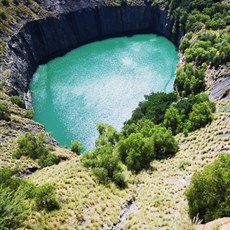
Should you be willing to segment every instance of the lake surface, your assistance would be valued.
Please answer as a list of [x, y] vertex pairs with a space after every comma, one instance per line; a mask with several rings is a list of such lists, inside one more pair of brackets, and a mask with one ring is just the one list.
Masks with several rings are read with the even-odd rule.
[[119, 131], [122, 127], [124, 122], [130, 118], [133, 111], [144, 96], [154, 91], [169, 92], [173, 90], [174, 75], [178, 59], [178, 54], [176, 48], [170, 41], [163, 37], [151, 34], [149, 35], [137, 35], [130, 37], [122, 37], [109, 39], [88, 44], [78, 48], [61, 57], [55, 59], [44, 65], [39, 66], [32, 79], [31, 86], [33, 105], [35, 112], [33, 119], [38, 122], [44, 125], [47, 131], [63, 146], [70, 146], [72, 139], [77, 139], [84, 144], [85, 149], [92, 149], [98, 135], [96, 127], [97, 123], [108, 123], [114, 126]]

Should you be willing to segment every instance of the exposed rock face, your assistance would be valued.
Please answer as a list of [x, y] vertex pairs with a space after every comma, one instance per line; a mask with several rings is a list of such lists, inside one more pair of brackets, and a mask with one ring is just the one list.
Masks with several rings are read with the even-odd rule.
[[223, 218], [217, 219], [208, 223], [204, 225], [199, 226], [198, 230], [211, 230], [215, 229], [220, 230], [229, 230], [230, 228], [230, 218], [228, 217]]
[[210, 98], [215, 100], [216, 99], [230, 99], [230, 63], [226, 63], [226, 65], [222, 65], [217, 69], [213, 69], [215, 68], [210, 69], [207, 74], [207, 79], [208, 85], [210, 89]]
[[60, 1], [56, 4], [47, 4], [51, 1], [43, 1], [47, 8], [53, 7], [61, 12], [57, 17], [50, 17], [43, 19], [27, 22], [19, 32], [12, 37], [8, 44], [8, 59], [12, 61], [5, 62], [4, 68], [11, 69], [10, 74], [5, 82], [10, 93], [15, 94], [25, 95], [28, 90], [30, 81], [33, 74], [39, 64], [57, 56], [61, 55], [74, 48], [89, 42], [115, 36], [124, 35], [130, 35], [136, 33], [156, 33], [164, 36], [168, 38], [176, 44], [178, 44], [180, 37], [172, 33], [172, 21], [169, 16], [167, 11], [152, 7], [147, 3], [133, 6], [129, 5], [125, 6], [108, 6], [103, 3], [94, 5], [92, 1], [70, 1], [62, 7]]

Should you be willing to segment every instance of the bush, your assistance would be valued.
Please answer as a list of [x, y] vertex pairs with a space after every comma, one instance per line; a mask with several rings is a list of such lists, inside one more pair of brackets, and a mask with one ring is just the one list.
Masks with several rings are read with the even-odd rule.
[[181, 131], [183, 131], [186, 136], [190, 130], [191, 131], [204, 127], [204, 126], [213, 120], [213, 116], [212, 114], [215, 110], [215, 105], [214, 103], [209, 101], [208, 95], [204, 94], [200, 94], [195, 96], [190, 96], [189, 98], [185, 98], [180, 100], [176, 103], [171, 106], [166, 112], [164, 120], [164, 126], [172, 131], [174, 135], [180, 132]]
[[17, 229], [22, 223], [27, 213], [28, 209], [28, 208], [25, 204], [24, 196], [18, 191], [14, 192], [8, 188], [4, 188], [0, 185], [0, 229], [4, 230], [11, 229]]
[[0, 14], [0, 19], [2, 20], [6, 20], [7, 18], [4, 12], [1, 11]]
[[97, 139], [95, 143], [97, 147], [103, 146], [105, 145], [109, 145], [113, 146], [122, 138], [122, 134], [118, 132], [110, 125], [104, 123], [100, 123], [98, 124], [97, 125], [97, 129], [99, 133], [99, 137]]
[[155, 155], [155, 159], [163, 159], [171, 157], [177, 152], [179, 148], [177, 143], [170, 130], [168, 130], [164, 127], [159, 126], [155, 126], [153, 130], [152, 131], [152, 135], [151, 137], [153, 141]]
[[5, 188], [10, 188], [12, 190], [17, 190], [20, 185], [21, 185], [23, 181], [19, 178], [15, 177], [12, 177], [18, 172], [14, 169], [7, 168], [3, 168], [1, 169], [0, 170], [0, 186], [4, 187]]
[[213, 119], [212, 111], [210, 107], [208, 102], [201, 102], [203, 103], [194, 104], [192, 111], [189, 115], [189, 120], [191, 123], [191, 130], [195, 130], [199, 128], [203, 127], [207, 124], [211, 122]]
[[172, 132], [163, 127], [156, 125], [154, 127], [152, 122], [148, 120], [142, 120], [137, 126], [136, 131], [129, 135], [128, 138], [121, 140], [118, 144], [118, 151], [122, 162], [126, 164], [129, 170], [133, 171], [138, 172], [144, 168], [149, 167], [150, 162], [155, 159], [161, 159], [170, 157], [175, 154], [178, 150], [178, 145], [172, 134]]
[[55, 190], [53, 185], [47, 183], [47, 184], [42, 185], [34, 189], [33, 194], [34, 199], [36, 203], [38, 210], [47, 209], [45, 210], [50, 211], [61, 208], [60, 207], [60, 205], [57, 200], [55, 196], [54, 190]]
[[19, 5], [19, 0], [13, 0], [13, 2], [15, 5]]
[[12, 103], [18, 105], [20, 107], [24, 107], [24, 101], [18, 96], [11, 96], [10, 99]]
[[6, 120], [6, 121], [10, 120], [10, 112], [8, 108], [8, 105], [5, 103], [0, 103], [0, 120]]
[[156, 124], [160, 124], [164, 120], [164, 116], [166, 111], [172, 103], [176, 101], [177, 98], [175, 93], [170, 93], [168, 94], [161, 92], [157, 93], [153, 93], [147, 96], [145, 96], [145, 101], [140, 102], [137, 108], [133, 111], [131, 119], [130, 119], [126, 122], [127, 124], [136, 123], [138, 120], [143, 119], [148, 119], [152, 121], [152, 122]]
[[85, 153], [83, 154], [82, 161], [84, 166], [92, 169], [93, 174], [98, 178], [100, 182], [106, 184], [110, 182], [114, 182], [117, 186], [122, 187], [126, 184], [122, 172], [121, 163], [117, 155], [113, 153], [113, 147], [106, 145], [98, 147], [96, 149], [91, 152]]
[[206, 166], [203, 171], [196, 172], [193, 176], [190, 184], [186, 191], [185, 195], [188, 200], [189, 210], [189, 214], [191, 218], [192, 218], [198, 214], [200, 218], [207, 222], [212, 220], [230, 215], [230, 185], [229, 181], [230, 175], [230, 154], [223, 154], [219, 155], [216, 161]]
[[71, 151], [77, 153], [79, 155], [83, 149], [83, 145], [78, 141], [77, 140], [73, 140], [71, 144], [71, 148], [70, 146]]
[[120, 141], [118, 145], [118, 151], [120, 155], [122, 162], [126, 164], [128, 168], [128, 169], [133, 171], [138, 172], [142, 169], [148, 167], [151, 160], [153, 160], [155, 155], [154, 150], [154, 146], [152, 140], [149, 138], [145, 137], [140, 133], [132, 133], [129, 137], [124, 140]]
[[9, 1], [7, 0], [3, 0], [1, 1], [4, 6], [8, 7], [9, 5]]
[[179, 112], [175, 107], [171, 106], [172, 107], [169, 107], [166, 111], [163, 124], [164, 124], [164, 126], [172, 131], [173, 135], [175, 135], [181, 131], [182, 124], [181, 119]]
[[40, 133], [36, 136], [34, 132], [28, 132], [18, 137], [17, 144], [18, 146], [15, 155], [18, 158], [22, 157], [20, 156], [25, 156], [29, 157], [34, 160], [38, 159], [38, 164], [42, 167], [46, 167], [55, 164], [59, 163], [59, 158], [55, 155], [50, 153], [50, 149], [46, 144], [46, 142], [45, 137], [43, 133]]
[[21, 156], [25, 156], [29, 157], [33, 159], [37, 159], [43, 156], [47, 156], [49, 153], [49, 149], [47, 148], [45, 139], [44, 134], [41, 133], [37, 135], [36, 136], [34, 132], [28, 132], [18, 137], [20, 138], [17, 140], [18, 147], [15, 154], [17, 158], [20, 158]]
[[177, 92], [178, 92], [180, 96], [185, 97], [190, 95], [194, 95], [199, 93], [203, 91], [205, 87], [204, 80], [205, 73], [206, 69], [206, 65], [202, 65], [201, 67], [197, 67], [193, 64], [195, 63], [186, 63], [186, 64], [177, 69], [175, 82], [176, 84]]
[[50, 153], [46, 156], [44, 155], [39, 158], [38, 162], [41, 167], [46, 167], [51, 166], [55, 164], [58, 164], [59, 162], [59, 158], [55, 155]]
[[33, 110], [26, 110], [24, 114], [25, 117], [29, 119], [32, 119], [34, 114]]

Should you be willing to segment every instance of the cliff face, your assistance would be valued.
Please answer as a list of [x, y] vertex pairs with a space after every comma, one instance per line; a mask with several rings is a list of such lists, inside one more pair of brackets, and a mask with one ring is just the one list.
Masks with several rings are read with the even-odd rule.
[[55, 17], [50, 17], [43, 19], [27, 22], [18, 33], [14, 35], [8, 43], [8, 58], [13, 60], [5, 65], [5, 68], [10, 69], [10, 73], [6, 82], [10, 94], [16, 94], [25, 95], [28, 89], [31, 78], [38, 65], [50, 59], [63, 54], [72, 49], [89, 42], [115, 36], [126, 35], [130, 35], [136, 33], [156, 33], [166, 37], [176, 44], [180, 41], [172, 32], [172, 22], [167, 12], [158, 8], [154, 8], [148, 5], [129, 6], [107, 6], [103, 5], [91, 7], [74, 9], [76, 10], [64, 12]]

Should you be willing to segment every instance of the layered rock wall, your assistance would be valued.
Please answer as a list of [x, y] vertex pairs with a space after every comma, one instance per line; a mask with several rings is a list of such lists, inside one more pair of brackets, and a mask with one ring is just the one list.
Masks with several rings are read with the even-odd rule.
[[7, 65], [10, 70], [10, 75], [6, 81], [11, 94], [15, 94], [24, 95], [28, 90], [30, 81], [32, 76], [38, 65], [47, 61], [54, 57], [62, 55], [72, 49], [89, 42], [115, 36], [125, 35], [129, 35], [137, 33], [156, 33], [166, 37], [177, 45], [180, 39], [172, 33], [172, 22], [167, 11], [152, 7], [148, 5], [141, 5], [139, 6], [102, 6], [90, 7], [60, 14], [56, 17], [48, 17], [43, 19], [27, 22], [19, 32], [12, 37], [8, 44], [8, 56], [11, 60]]

